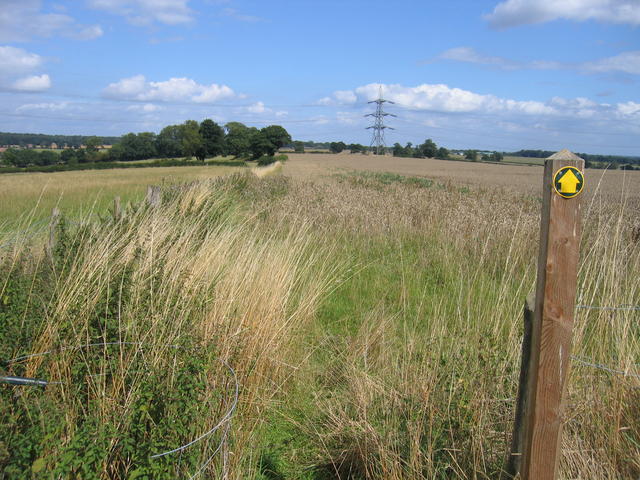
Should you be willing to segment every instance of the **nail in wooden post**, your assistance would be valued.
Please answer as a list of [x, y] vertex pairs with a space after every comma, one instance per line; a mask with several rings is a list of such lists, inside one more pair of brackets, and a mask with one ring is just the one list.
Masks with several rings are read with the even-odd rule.
[[539, 257], [534, 318], [532, 327], [530, 364], [531, 368], [524, 414], [525, 428], [521, 476], [523, 480], [552, 480], [556, 478], [560, 456], [564, 390], [571, 359], [571, 348], [577, 281], [577, 276], [581, 230], [581, 192], [584, 186], [584, 160], [567, 150], [563, 150], [548, 158], [545, 163]]

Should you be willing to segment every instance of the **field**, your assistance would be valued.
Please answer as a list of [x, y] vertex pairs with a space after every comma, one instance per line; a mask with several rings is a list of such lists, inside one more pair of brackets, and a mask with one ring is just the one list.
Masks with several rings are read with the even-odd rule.
[[104, 213], [112, 204], [114, 196], [120, 196], [123, 203], [141, 200], [145, 195], [147, 186], [207, 179], [237, 171], [241, 167], [215, 166], [201, 167], [166, 167], [143, 169], [119, 169], [92, 171], [80, 171], [49, 173], [21, 173], [0, 175], [0, 225], [14, 225], [46, 218], [56, 206], [71, 216], [79, 216], [89, 213]]
[[[542, 166], [505, 165], [487, 164], [476, 162], [461, 162], [440, 160], [342, 154], [312, 155], [290, 154], [284, 173], [300, 179], [318, 178], [340, 172], [359, 170], [378, 172], [390, 172], [410, 176], [422, 176], [443, 183], [451, 182], [460, 185], [497, 188], [527, 194], [538, 195], [541, 190]], [[589, 196], [598, 195], [617, 198], [628, 197], [636, 202], [640, 200], [640, 172], [593, 170], [587, 170], [585, 193]]]
[[[0, 359], [18, 359], [3, 365], [8, 373], [54, 381], [45, 389], [3, 386], [0, 390], [0, 471], [8, 478], [150, 478], [305, 479], [497, 479], [504, 464], [513, 420], [518, 375], [524, 298], [534, 289], [540, 207], [541, 168], [354, 155], [290, 155], [280, 175], [256, 176], [247, 171], [178, 187], [176, 176], [164, 183], [162, 206], [133, 205], [119, 222], [107, 217], [78, 225], [62, 223], [49, 253], [37, 239], [0, 250]], [[587, 173], [588, 187], [578, 288], [580, 305], [602, 307], [577, 309], [564, 431], [560, 479], [637, 479], [640, 475], [640, 310], [611, 308], [640, 303], [640, 234], [635, 234], [640, 213], [640, 172], [597, 172], [597, 181]], [[104, 196], [127, 195], [127, 178], [97, 180], [102, 170], [56, 183], [88, 182], [84, 191], [77, 185], [77, 199], [94, 196], [103, 182], [111, 186]], [[162, 173], [144, 168], [130, 186], [139, 196], [147, 183], [161, 184]], [[40, 189], [16, 188], [20, 201], [33, 203]], [[205, 166], [187, 181], [213, 171]], [[186, 449], [156, 457], [199, 439]], [[77, 210], [70, 198], [64, 212]]]

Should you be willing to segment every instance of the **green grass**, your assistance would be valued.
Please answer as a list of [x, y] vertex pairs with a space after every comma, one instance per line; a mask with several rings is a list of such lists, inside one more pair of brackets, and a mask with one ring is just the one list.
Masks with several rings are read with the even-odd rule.
[[165, 167], [138, 169], [121, 169], [78, 171], [47, 173], [21, 173], [0, 175], [0, 232], [27, 225], [31, 222], [47, 218], [54, 207], [58, 207], [66, 216], [79, 217], [90, 213], [107, 214], [113, 203], [114, 196], [119, 196], [123, 205], [138, 202], [145, 198], [147, 185], [168, 185], [182, 182], [207, 179], [243, 170], [244, 167], [206, 165], [189, 167]]

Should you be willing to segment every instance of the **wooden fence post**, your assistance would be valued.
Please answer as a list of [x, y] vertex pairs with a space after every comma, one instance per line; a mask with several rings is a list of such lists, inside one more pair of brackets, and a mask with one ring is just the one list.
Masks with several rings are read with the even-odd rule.
[[122, 212], [120, 198], [121, 197], [118, 196], [114, 197], [114, 203], [113, 216], [115, 221], [119, 221], [122, 217]]
[[55, 246], [55, 239], [56, 229], [60, 219], [60, 210], [55, 206], [52, 211], [51, 219], [49, 225], [49, 238], [47, 244], [47, 254], [53, 263], [53, 254]]
[[531, 337], [534, 318], [535, 300], [535, 294], [530, 294], [526, 300], [524, 310], [524, 324], [518, 392], [514, 425], [510, 449], [506, 464], [505, 470], [501, 476], [501, 480], [509, 480], [515, 478], [521, 470], [523, 448], [525, 441], [525, 431], [523, 419], [524, 412], [527, 412], [528, 386], [530, 381]]
[[556, 478], [560, 456], [564, 390], [571, 359], [571, 345], [576, 293], [579, 250], [581, 235], [581, 192], [584, 186], [584, 160], [567, 150], [563, 150], [548, 158], [545, 162], [540, 240], [535, 306], [531, 331], [531, 348], [528, 365], [528, 377], [522, 401], [522, 413], [515, 421], [521, 427], [522, 455], [520, 473], [522, 480], [552, 480]]
[[161, 202], [161, 191], [160, 186], [155, 186], [149, 185], [147, 191], [147, 195], [146, 199], [148, 204], [153, 207], [159, 206]]

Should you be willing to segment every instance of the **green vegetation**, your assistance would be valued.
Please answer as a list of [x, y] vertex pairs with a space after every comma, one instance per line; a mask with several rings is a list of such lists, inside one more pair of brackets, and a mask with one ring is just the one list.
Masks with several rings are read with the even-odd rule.
[[[0, 132], [0, 146], [5, 145], [16, 145], [22, 147], [26, 147], [29, 145], [39, 145], [48, 147], [54, 142], [60, 149], [65, 146], [77, 148], [86, 143], [92, 136], [74, 135], [55, 135], [24, 133], [18, 133]], [[120, 137], [107, 136], [109, 137], [102, 137], [102, 142], [107, 145], [112, 145], [120, 141]]]
[[[83, 137], [86, 143], [79, 148], [58, 151], [10, 148], [4, 152], [0, 158], [9, 171], [13, 168], [27, 169], [21, 171], [55, 171], [94, 168], [113, 168], [113, 162], [122, 162], [144, 160], [159, 157], [169, 159], [184, 158], [185, 162], [194, 157], [204, 163], [205, 159], [222, 155], [232, 155], [240, 159], [249, 158], [257, 159], [264, 155], [273, 156], [278, 149], [292, 142], [290, 135], [282, 126], [270, 125], [259, 130], [253, 127], [249, 128], [238, 122], [230, 122], [225, 129], [208, 118], [199, 123], [193, 120], [188, 120], [180, 125], [170, 125], [162, 129], [158, 135], [151, 132], [131, 133], [125, 134], [112, 148], [100, 150], [103, 139], [96, 137]], [[38, 169], [49, 166], [57, 168]]]
[[[115, 196], [119, 196], [123, 206], [143, 200], [149, 185], [171, 185], [209, 179], [228, 174], [245, 171], [247, 168], [244, 162], [240, 163], [229, 162], [229, 158], [212, 159], [204, 166], [198, 162], [193, 162], [188, 166], [162, 166], [155, 168], [116, 168], [112, 169], [43, 173], [24, 173], [0, 175], [0, 245], [9, 233], [24, 229], [32, 222], [47, 221], [54, 207], [58, 207], [66, 215], [76, 221], [88, 215], [110, 216]], [[140, 167], [144, 166], [144, 161], [140, 161]]]
[[[223, 440], [219, 433], [178, 455], [152, 461], [149, 455], [194, 439], [222, 418], [231, 390], [221, 358], [234, 368], [241, 388], [226, 447], [203, 469], [210, 478], [287, 479], [400, 479], [499, 478], [512, 426], [519, 367], [523, 301], [535, 286], [539, 199], [486, 188], [467, 188], [389, 173], [353, 172], [317, 183], [244, 175], [164, 189], [161, 207], [130, 206], [119, 223], [108, 218], [75, 225], [63, 220], [57, 232], [57, 245], [52, 258], [44, 254], [42, 244], [19, 242], [0, 255], [0, 357], [53, 350], [57, 353], [5, 366], [9, 372], [64, 382], [44, 390], [1, 388], [0, 471], [10, 478], [29, 478], [37, 474], [66, 478], [172, 478], [191, 476]], [[570, 373], [560, 478], [603, 479], [636, 478], [640, 475], [640, 422], [637, 378], [594, 369], [575, 362]], [[594, 200], [586, 209], [578, 290], [581, 303], [606, 306], [638, 303], [640, 246], [634, 231], [638, 207]], [[573, 354], [635, 375], [640, 351], [637, 311], [577, 310]], [[147, 349], [119, 345], [91, 352], [56, 348], [110, 340], [146, 343]]]
[[403, 148], [399, 143], [395, 143], [393, 147], [393, 155], [397, 157], [429, 158], [448, 159], [449, 157], [449, 152], [447, 148], [437, 146], [431, 139], [427, 139], [424, 143], [414, 147], [411, 142], [407, 143]]

